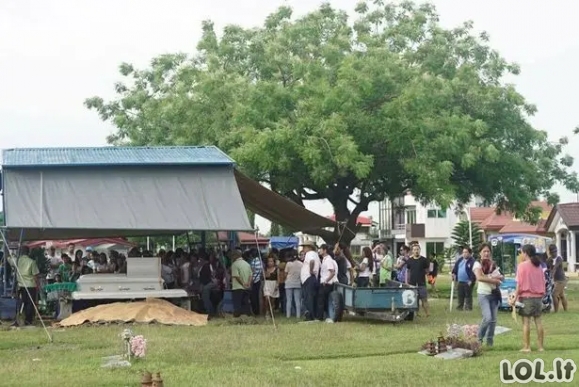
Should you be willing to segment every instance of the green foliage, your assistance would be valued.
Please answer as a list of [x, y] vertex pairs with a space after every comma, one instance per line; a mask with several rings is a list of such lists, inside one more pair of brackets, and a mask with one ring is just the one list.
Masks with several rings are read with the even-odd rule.
[[[201, 243], [202, 238], [200, 232], [190, 232], [189, 234], [177, 235], [175, 237], [175, 248], [181, 248], [186, 249], [189, 243], [193, 245]], [[151, 251], [155, 252], [162, 248], [168, 250], [172, 250], [173, 236], [154, 236], [149, 238], [149, 246]], [[147, 245], [147, 237], [133, 237], [128, 240], [145, 249]], [[217, 241], [217, 236], [213, 233], [206, 233], [206, 243], [213, 243]]]
[[483, 241], [483, 232], [480, 227], [476, 223], [472, 223], [472, 247], [470, 241], [469, 221], [462, 221], [456, 224], [452, 232], [452, 238], [455, 244], [454, 251], [456, 251], [456, 247], [469, 246], [473, 249], [473, 253], [476, 255], [479, 253], [481, 245]]
[[282, 225], [277, 224], [272, 222], [271, 227], [269, 232], [269, 236], [287, 236], [295, 234], [290, 230], [291, 229], [286, 228]]
[[256, 226], [255, 222], [255, 218], [256, 214], [251, 211], [247, 210], [247, 215], [250, 222], [250, 224], [254, 230]]
[[[474, 194], [497, 205], [500, 210], [511, 210], [519, 218], [536, 222], [539, 214], [527, 204], [541, 195], [553, 203], [557, 200], [551, 189], [557, 182], [575, 192], [579, 191], [577, 175], [568, 171], [573, 159], [563, 154], [564, 141], [550, 142], [545, 132], [533, 128], [527, 119], [537, 110], [503, 78], [521, 71], [489, 46], [487, 33], [475, 34], [470, 21], [450, 30], [441, 27], [436, 9], [430, 4], [418, 5], [407, 1], [396, 4], [377, 1], [359, 3], [355, 20], [327, 4], [295, 20], [291, 9], [285, 6], [268, 16], [261, 27], [248, 29], [230, 24], [219, 35], [210, 21], [204, 22], [196, 54], [164, 54], [153, 59], [148, 69], [137, 69], [125, 62], [119, 69], [125, 81], [114, 85], [118, 96], [109, 102], [97, 96], [86, 100], [86, 105], [118, 129], [108, 140], [115, 145], [216, 145], [233, 157], [244, 171], [302, 206], [305, 200], [326, 199], [333, 205], [338, 221], [348, 221], [347, 228], [354, 230], [357, 216], [368, 208], [369, 202], [398, 197], [409, 188], [421, 202], [434, 202], [446, 208], [453, 199], [466, 204]], [[339, 230], [316, 232], [329, 242], [338, 238]], [[348, 209], [349, 201], [356, 203], [352, 212]], [[346, 243], [354, 236], [349, 233], [343, 238]]]

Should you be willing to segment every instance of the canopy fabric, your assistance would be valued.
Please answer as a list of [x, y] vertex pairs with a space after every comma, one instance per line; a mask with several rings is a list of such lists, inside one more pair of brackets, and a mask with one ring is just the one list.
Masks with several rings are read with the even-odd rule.
[[253, 212], [269, 220], [281, 225], [288, 227], [292, 230], [305, 232], [317, 229], [329, 227], [334, 227], [335, 221], [324, 217], [317, 214], [268, 189], [256, 181], [248, 177], [236, 169], [235, 176], [243, 201], [246, 207]]
[[270, 243], [271, 247], [280, 250], [288, 248], [297, 248], [299, 243], [299, 239], [298, 237], [291, 235], [293, 236], [272, 236], [270, 239]]
[[150, 167], [80, 168], [11, 169], [4, 169], [5, 226], [18, 233], [23, 230], [23, 240], [89, 238], [169, 234], [180, 234], [187, 231], [217, 231], [226, 230], [245, 231], [252, 230], [231, 166]]

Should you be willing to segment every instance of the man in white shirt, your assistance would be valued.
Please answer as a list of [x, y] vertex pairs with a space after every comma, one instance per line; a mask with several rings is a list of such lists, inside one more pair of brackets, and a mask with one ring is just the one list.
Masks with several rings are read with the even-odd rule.
[[318, 320], [323, 321], [328, 305], [329, 296], [333, 289], [336, 282], [338, 282], [337, 275], [338, 268], [335, 260], [329, 254], [330, 247], [324, 243], [320, 248], [319, 255], [323, 257], [320, 274], [320, 288], [318, 294], [317, 317]]
[[300, 275], [302, 286], [302, 291], [304, 299], [305, 313], [305, 319], [308, 321], [312, 321], [316, 316], [316, 302], [319, 285], [318, 278], [321, 266], [319, 257], [316, 251], [316, 244], [312, 241], [305, 241], [301, 246], [305, 252], [304, 260]]
[[60, 266], [63, 262], [61, 258], [56, 254], [55, 246], [50, 246], [47, 251], [45, 257], [47, 261], [48, 267], [48, 272], [46, 278], [51, 284], [54, 280]]

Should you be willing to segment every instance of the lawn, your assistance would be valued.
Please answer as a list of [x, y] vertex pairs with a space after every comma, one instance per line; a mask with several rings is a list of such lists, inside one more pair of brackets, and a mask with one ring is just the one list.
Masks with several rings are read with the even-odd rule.
[[[533, 359], [540, 356], [549, 364], [556, 357], [579, 359], [578, 337], [579, 333], [579, 281], [570, 281], [568, 288], [571, 312], [545, 315], [546, 337], [546, 353], [519, 354], [521, 330], [506, 312], [499, 313], [499, 325], [511, 327], [513, 331], [497, 336], [494, 349], [484, 351], [482, 357], [456, 361], [445, 361], [416, 354], [422, 343], [445, 331], [447, 323], [479, 323], [479, 311], [448, 313], [448, 298], [432, 301], [433, 316], [397, 325], [349, 319], [339, 324], [298, 324], [280, 316], [277, 330], [267, 321], [260, 321], [258, 325], [233, 325], [230, 321], [217, 320], [202, 328], [137, 325], [131, 327], [135, 333], [144, 335], [148, 341], [147, 359], [133, 362], [133, 367], [113, 370], [100, 368], [101, 357], [120, 354], [123, 348], [119, 336], [124, 327], [118, 325], [61, 329], [51, 329], [55, 342], [49, 345], [42, 329], [0, 331], [0, 386], [91, 386], [140, 386], [141, 371], [161, 372], [166, 387], [211, 386], [377, 386], [381, 385], [404, 386], [499, 386], [499, 361], [505, 358], [512, 361], [525, 357]], [[448, 294], [448, 283], [442, 285], [443, 294]]]

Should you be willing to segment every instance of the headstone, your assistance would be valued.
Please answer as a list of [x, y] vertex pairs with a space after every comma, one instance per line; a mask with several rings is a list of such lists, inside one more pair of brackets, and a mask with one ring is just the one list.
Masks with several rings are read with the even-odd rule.
[[439, 354], [433, 357], [448, 360], [453, 360], [460, 359], [469, 358], [473, 356], [473, 351], [471, 350], [460, 348], [453, 348], [452, 350], [445, 352]]
[[497, 335], [505, 333], [510, 331], [513, 329], [501, 326], [496, 326], [495, 329], [495, 335]]
[[[468, 358], [473, 356], [473, 351], [471, 350], [460, 348], [452, 348], [451, 350], [444, 352], [438, 354], [432, 357], [447, 360], [452, 360]], [[424, 355], [429, 355], [428, 350], [423, 350], [417, 353]]]
[[116, 355], [117, 356], [113, 356], [103, 357], [102, 359], [101, 368], [119, 368], [130, 367], [131, 363], [130, 362], [126, 360], [124, 356]]

